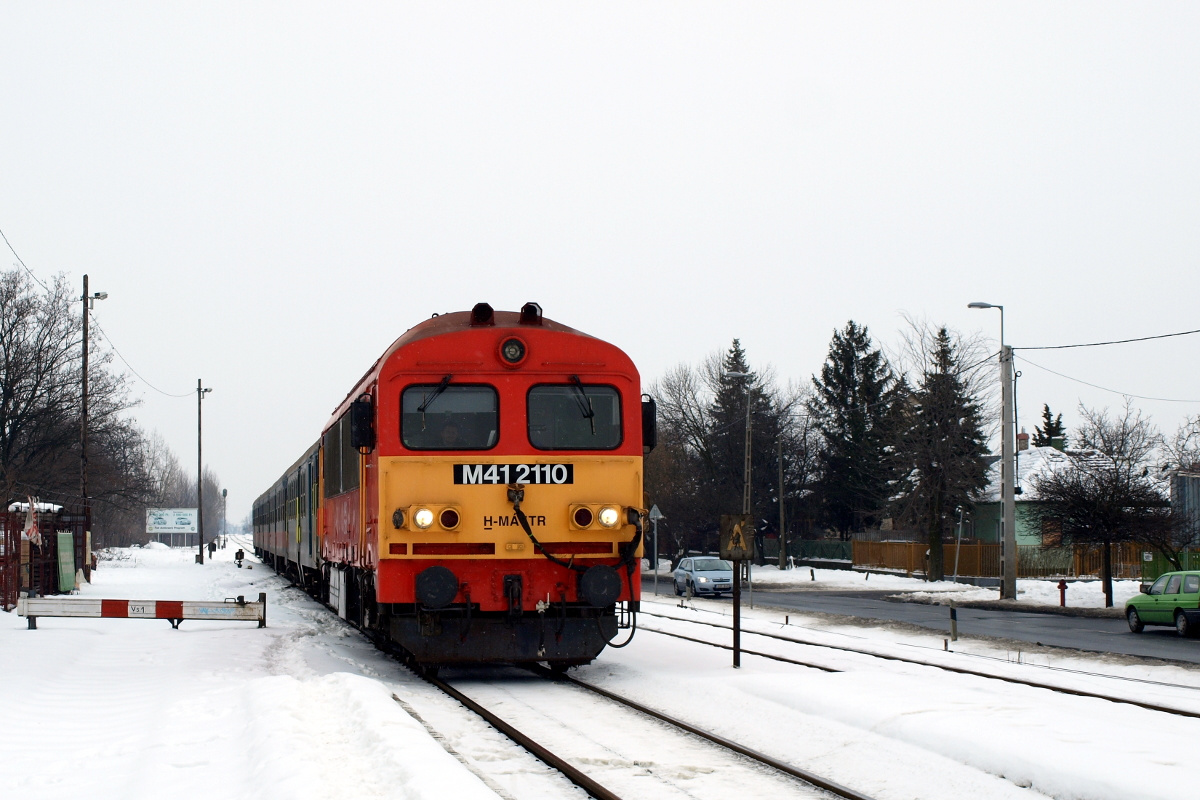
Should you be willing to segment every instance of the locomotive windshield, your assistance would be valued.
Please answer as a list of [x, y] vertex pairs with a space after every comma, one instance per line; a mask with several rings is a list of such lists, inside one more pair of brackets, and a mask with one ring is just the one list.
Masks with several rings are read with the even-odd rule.
[[622, 440], [620, 397], [616, 389], [610, 386], [581, 384], [577, 379], [573, 384], [533, 386], [528, 395], [528, 419], [530, 443], [536, 448], [546, 450], [609, 450], [618, 447]]
[[498, 438], [498, 400], [496, 390], [490, 386], [472, 385], [455, 385], [444, 381], [440, 384], [427, 384], [408, 386], [402, 394], [401, 435], [406, 448], [420, 450], [482, 450], [494, 447]]

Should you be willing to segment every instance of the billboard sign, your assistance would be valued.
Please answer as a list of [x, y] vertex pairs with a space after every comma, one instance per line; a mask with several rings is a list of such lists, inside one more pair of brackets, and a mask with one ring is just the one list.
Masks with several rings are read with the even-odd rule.
[[170, 509], [147, 509], [146, 524], [146, 533], [151, 534], [176, 533], [196, 533], [198, 528], [197, 521], [197, 508], [172, 508]]

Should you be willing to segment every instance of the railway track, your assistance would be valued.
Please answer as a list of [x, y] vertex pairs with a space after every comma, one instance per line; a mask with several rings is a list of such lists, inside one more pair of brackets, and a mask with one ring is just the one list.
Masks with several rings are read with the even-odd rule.
[[[719, 796], [742, 787], [744, 796], [781, 797], [845, 798], [849, 800], [873, 800], [868, 796], [699, 727], [580, 680], [536, 666], [525, 673], [537, 676], [536, 687], [527, 693], [520, 680], [509, 677], [502, 681], [461, 678], [457, 687], [441, 677], [424, 674], [425, 679], [597, 800], [643, 797], [695, 796], [678, 776], [688, 771], [684, 764], [700, 763], [707, 766], [706, 782], [721, 780], [733, 788], [707, 787], [704, 793]], [[539, 728], [562, 724], [563, 731], [542, 737], [559, 742], [576, 740], [593, 749], [589, 756], [565, 756], [544, 745], [493, 710], [502, 705], [512, 714], [536, 720]], [[588, 713], [586, 720], [565, 721], [544, 716], [547, 708], [568, 714], [579, 705], [576, 689], [587, 692], [620, 706], [622, 713], [610, 719], [608, 713]], [[578, 762], [590, 763], [602, 772], [608, 758], [629, 763], [634, 768], [602, 782], [582, 768]], [[628, 756], [612, 749], [614, 738], [623, 740], [637, 753]], [[637, 748], [638, 742], [653, 741], [665, 754]], [[596, 717], [619, 721], [606, 735]], [[639, 717], [645, 733], [635, 732]], [[530, 709], [519, 707], [536, 697]], [[667, 728], [674, 730], [673, 739], [664, 735]], [[566, 690], [576, 695], [551, 696]], [[479, 700], [478, 694], [490, 696], [490, 700]], [[616, 782], [625, 788], [605, 785]]]
[[[743, 636], [756, 636], [781, 641], [800, 646], [827, 649], [931, 668], [949, 672], [1043, 689], [1067, 695], [1092, 698], [1139, 707], [1181, 717], [1200, 718], [1200, 712], [1137, 700], [1132, 698], [1067, 687], [1049, 683], [937, 663], [858, 648], [808, 640], [743, 628], [741, 632]], [[830, 672], [843, 671], [822, 664], [749, 649], [741, 648], [743, 653]], [[638, 615], [732, 631], [732, 626], [698, 620], [688, 620], [670, 615], [653, 613], [643, 608]], [[639, 624], [639, 630], [673, 637], [713, 647], [730, 650], [730, 646]], [[1192, 687], [1179, 686], [1194, 691], [1200, 691]], [[1115, 677], [1094, 674], [1097, 677]]]

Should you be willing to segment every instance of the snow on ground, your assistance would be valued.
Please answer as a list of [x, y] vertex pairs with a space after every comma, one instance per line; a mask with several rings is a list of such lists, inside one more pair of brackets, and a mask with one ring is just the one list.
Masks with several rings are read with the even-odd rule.
[[[780, 571], [775, 565], [753, 566], [752, 578], [755, 585], [773, 589], [816, 590], [863, 590], [886, 591], [908, 595], [915, 599], [936, 602], [947, 602], [951, 599], [962, 602], [999, 600], [999, 588], [978, 587], [950, 581], [931, 582], [901, 575], [803, 567]], [[1018, 580], [1018, 606], [1059, 605], [1058, 580]], [[1068, 607], [1104, 608], [1105, 604], [1101, 580], [1079, 580], [1069, 582], [1066, 594]], [[1114, 606], [1121, 607], [1127, 599], [1139, 593], [1140, 581], [1114, 581]], [[659, 581], [669, 590], [672, 572], [664, 560], [660, 562]]]
[[[423, 727], [391, 699], [391, 689], [369, 675], [374, 666], [395, 669], [354, 633], [313, 606], [297, 613], [278, 605], [281, 581], [260, 564], [251, 570], [234, 568], [231, 548], [217, 551], [216, 563], [196, 566], [192, 551], [157, 546], [118, 552], [120, 560], [103, 562], [82, 594], [112, 599], [222, 599], [268, 591], [268, 628], [261, 630], [253, 623], [186, 621], [175, 631], [164, 620], [40, 619], [35, 632], [16, 613], [0, 614], [0, 704], [9, 725], [8, 745], [0, 751], [0, 797], [149, 799], [383, 797], [444, 800], [449, 797], [494, 798], [495, 794], [428, 736]], [[298, 641], [336, 643], [345, 638], [359, 642], [352, 663], [338, 659], [338, 651], [313, 646], [308, 654], [292, 646]]]
[[[9, 745], [0, 750], [0, 797], [107, 798], [493, 798], [500, 795], [532, 800], [581, 796], [558, 777], [370, 646], [362, 637], [260, 565], [238, 570], [231, 562], [232, 546], [203, 567], [193, 564], [192, 551], [158, 547], [117, 551], [118, 559], [103, 562], [81, 594], [94, 597], [142, 599], [215, 599], [268, 592], [268, 629], [244, 623], [185, 621], [177, 632], [162, 620], [42, 619], [34, 632], [14, 613], [0, 614], [0, 701], [10, 725]], [[907, 798], [1163, 798], [1181, 796], [1192, 788], [1193, 743], [1200, 738], [1200, 721], [850, 654], [820, 651], [825, 662], [845, 671], [832, 674], [747, 656], [740, 671], [729, 668], [729, 653], [642, 630], [627, 649], [609, 649], [578, 674], [884, 800]], [[878, 624], [836, 625], [792, 613], [790, 632], [925, 657], [969, 659], [972, 667], [1031, 671], [1060, 666], [1179, 684], [1154, 688], [1128, 682], [1117, 689], [1199, 706], [1200, 671], [1127, 659], [1115, 664], [1101, 657], [1042, 655], [1040, 666], [994, 663], [1011, 654], [984, 642], [957, 642], [958, 653], [939, 653], [942, 638]], [[727, 609], [701, 600], [681, 609], [664, 597], [646, 609], [720, 621]], [[853, 573], [816, 570], [816, 582], [830, 589], [864, 577]], [[746, 611], [746, 625], [782, 630], [778, 612]], [[904, 592], [925, 582], [874, 574], [868, 582]], [[756, 572], [756, 583], [795, 578], [769, 569]], [[1091, 686], [1111, 679], [1055, 675]], [[590, 719], [587, 705], [604, 700], [581, 699], [578, 715]], [[685, 624], [645, 618], [647, 626]]]

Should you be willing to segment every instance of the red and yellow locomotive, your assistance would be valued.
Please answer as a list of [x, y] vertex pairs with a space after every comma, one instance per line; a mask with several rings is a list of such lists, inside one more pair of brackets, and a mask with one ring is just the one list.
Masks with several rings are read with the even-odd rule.
[[654, 445], [654, 404], [642, 396], [638, 371], [617, 347], [544, 318], [536, 302], [516, 312], [497, 312], [482, 302], [471, 311], [436, 316], [407, 331], [388, 349], [340, 404], [318, 441], [254, 504], [255, 551], [266, 563], [312, 591], [345, 618], [392, 640], [423, 664], [542, 661], [559, 667], [589, 662], [633, 619], [640, 595], [643, 454]]

